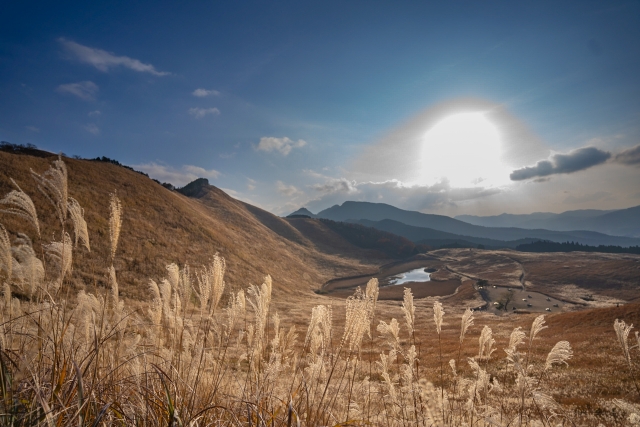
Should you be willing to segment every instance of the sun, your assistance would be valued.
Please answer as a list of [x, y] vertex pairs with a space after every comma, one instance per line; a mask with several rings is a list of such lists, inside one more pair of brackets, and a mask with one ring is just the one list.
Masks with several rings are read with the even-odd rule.
[[509, 183], [509, 170], [502, 162], [502, 141], [497, 127], [481, 112], [457, 113], [447, 117], [438, 122], [426, 132], [423, 139], [422, 150], [422, 184], [432, 185], [446, 178], [452, 187], [499, 186]]

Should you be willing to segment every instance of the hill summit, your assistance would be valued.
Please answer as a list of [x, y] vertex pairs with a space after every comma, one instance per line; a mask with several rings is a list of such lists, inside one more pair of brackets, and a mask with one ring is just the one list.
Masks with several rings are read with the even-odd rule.
[[288, 215], [287, 214], [287, 218], [303, 217], [316, 218], [318, 216], [314, 214], [304, 207], [303, 207]]

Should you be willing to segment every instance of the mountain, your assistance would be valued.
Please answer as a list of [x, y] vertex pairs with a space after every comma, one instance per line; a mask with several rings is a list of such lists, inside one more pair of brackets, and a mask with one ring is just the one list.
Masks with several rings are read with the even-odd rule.
[[478, 245], [483, 245], [487, 249], [491, 249], [514, 248], [519, 245], [538, 241], [538, 239], [522, 239], [511, 241], [506, 241], [453, 234], [428, 228], [407, 225], [400, 222], [386, 219], [381, 221], [359, 220], [356, 223], [404, 237], [416, 243], [427, 245], [434, 248], [449, 245], [458, 245], [474, 247]]
[[336, 205], [318, 213], [317, 217], [340, 221], [355, 221], [364, 219], [372, 221], [380, 221], [389, 219], [413, 226], [432, 229], [462, 236], [467, 236], [509, 241], [528, 238], [558, 242], [572, 241], [590, 245], [607, 245], [632, 246], [640, 244], [640, 239], [607, 235], [596, 232], [581, 230], [576, 230], [564, 232], [541, 229], [527, 229], [511, 227], [506, 228], [498, 227], [487, 227], [470, 224], [447, 216], [430, 214], [425, 214], [420, 212], [403, 210], [387, 204], [377, 203], [348, 201], [340, 205]]
[[516, 227], [528, 229], [537, 229], [541, 228], [550, 230], [561, 231], [582, 230], [593, 231], [611, 235], [634, 237], [640, 237], [640, 205], [632, 208], [617, 210], [581, 210], [567, 211], [559, 214], [551, 213], [536, 213], [525, 215], [504, 214], [493, 216], [460, 215], [455, 218], [474, 225], [493, 227]]
[[288, 215], [287, 218], [303, 217], [316, 218], [317, 218], [317, 216], [304, 207], [303, 207]]

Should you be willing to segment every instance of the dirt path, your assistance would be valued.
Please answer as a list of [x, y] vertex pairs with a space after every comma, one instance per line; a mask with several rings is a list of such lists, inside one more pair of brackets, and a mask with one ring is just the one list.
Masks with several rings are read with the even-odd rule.
[[523, 264], [518, 260], [514, 258], [508, 256], [504, 256], [507, 258], [513, 261], [518, 264], [521, 270], [521, 275], [520, 273], [519, 280], [521, 285], [521, 289], [523, 292], [526, 288], [525, 283], [526, 274], [526, 271]]

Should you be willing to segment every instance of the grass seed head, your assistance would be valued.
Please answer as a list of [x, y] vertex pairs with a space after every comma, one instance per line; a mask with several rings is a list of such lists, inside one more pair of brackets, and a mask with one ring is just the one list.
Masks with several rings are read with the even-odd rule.
[[84, 209], [80, 205], [76, 199], [69, 197], [68, 209], [74, 227], [75, 245], [77, 246], [79, 240], [84, 245], [86, 249], [90, 252], [89, 236], [88, 235], [87, 224], [84, 218]]
[[631, 363], [628, 342], [628, 336], [630, 332], [634, 325], [628, 325], [623, 321], [616, 319], [614, 322], [614, 329], [626, 361], [630, 364]]
[[122, 225], [122, 208], [121, 203], [117, 196], [113, 192], [110, 196], [110, 215], [109, 222], [110, 230], [111, 252], [111, 259], [114, 260]]
[[39, 237], [40, 235], [40, 227], [35, 207], [31, 198], [17, 185], [15, 181], [11, 178], [11, 182], [16, 186], [18, 190], [14, 190], [7, 194], [4, 198], [0, 200], [0, 204], [7, 205], [8, 207], [4, 209], [0, 209], [0, 212], [16, 215], [28, 221], [36, 230]]
[[436, 329], [439, 336], [441, 332], [442, 321], [443, 323], [443, 317], [445, 313], [442, 305], [439, 301], [435, 301], [433, 306], [434, 316], [434, 320], [436, 325]]

